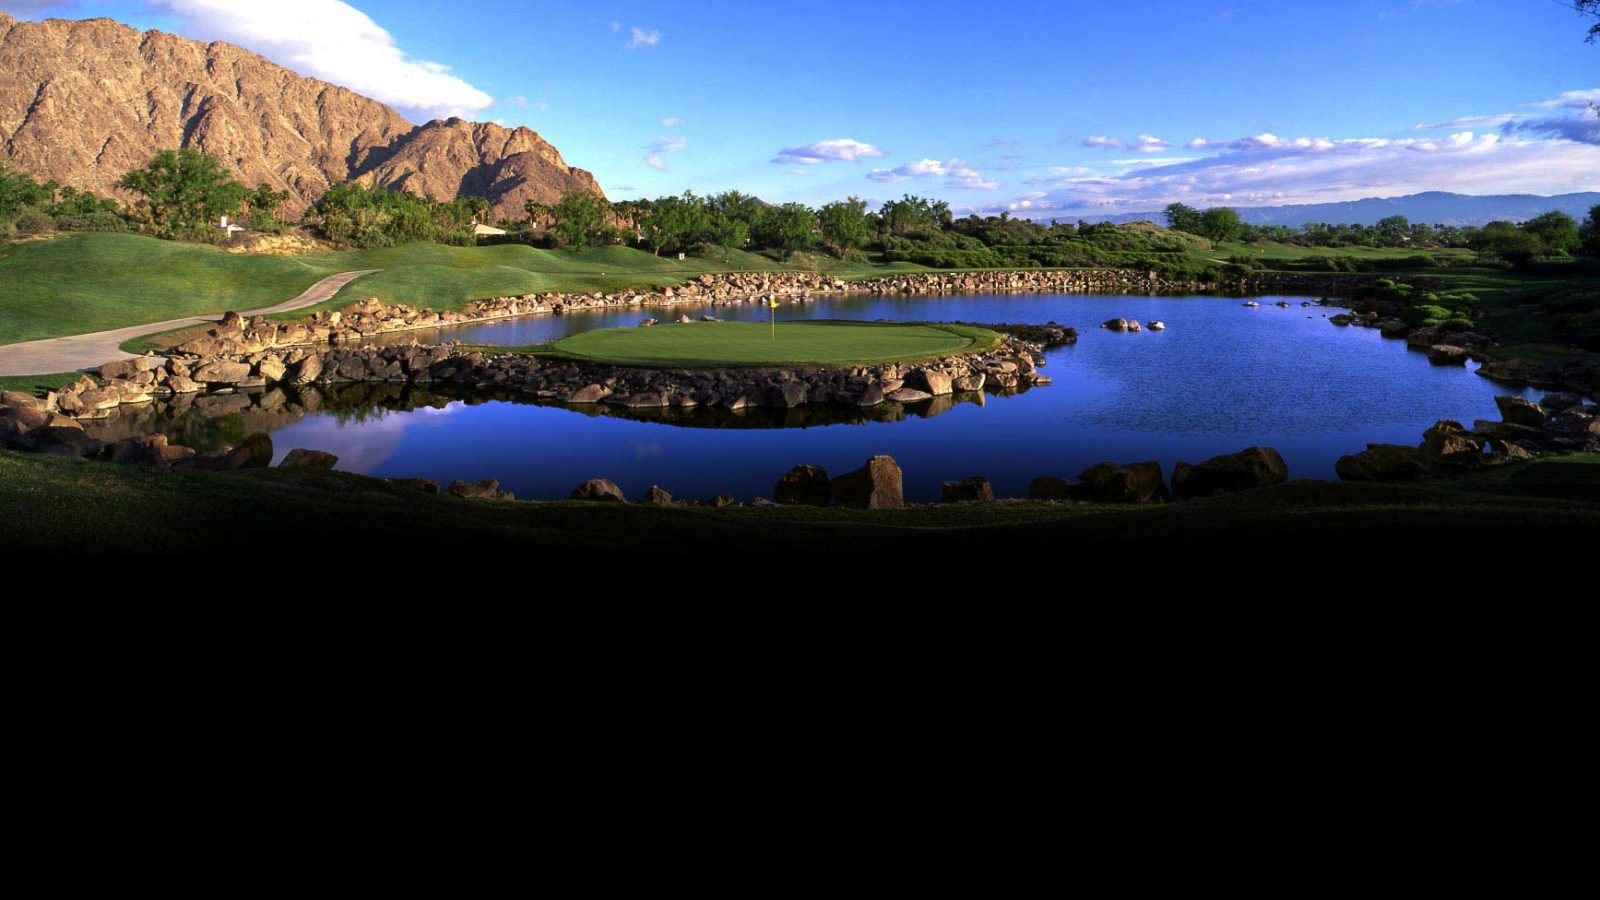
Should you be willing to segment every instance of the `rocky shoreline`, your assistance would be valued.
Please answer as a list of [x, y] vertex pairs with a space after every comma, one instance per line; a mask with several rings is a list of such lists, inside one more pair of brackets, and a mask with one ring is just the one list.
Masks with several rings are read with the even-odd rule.
[[228, 313], [217, 326], [174, 347], [172, 352], [183, 357], [203, 358], [334, 343], [357, 343], [403, 332], [447, 328], [530, 315], [557, 315], [577, 310], [764, 303], [780, 298], [798, 301], [829, 294], [902, 295], [940, 295], [974, 293], [1086, 293], [1252, 291], [1285, 291], [1295, 293], [1343, 293], [1372, 278], [1364, 275], [1263, 272], [1226, 285], [1165, 279], [1154, 272], [1107, 270], [1033, 270], [956, 273], [914, 273], [853, 281], [807, 272], [750, 272], [709, 275], [658, 291], [625, 291], [613, 293], [540, 293], [472, 301], [459, 310], [442, 312], [367, 299], [337, 311], [320, 311], [300, 321], [280, 322]]

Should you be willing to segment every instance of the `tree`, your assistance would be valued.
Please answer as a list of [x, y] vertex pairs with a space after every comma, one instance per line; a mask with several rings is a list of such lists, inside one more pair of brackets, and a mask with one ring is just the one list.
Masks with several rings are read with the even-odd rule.
[[885, 202], [879, 212], [880, 221], [887, 234], [896, 235], [926, 228], [943, 228], [951, 225], [952, 217], [947, 203], [943, 201], [932, 201], [913, 195], [904, 195], [901, 200]]
[[223, 216], [234, 213], [248, 192], [247, 188], [231, 176], [217, 158], [198, 149], [161, 150], [142, 168], [127, 172], [119, 182], [119, 187], [141, 196], [140, 210], [146, 221], [157, 234], [168, 237], [191, 236], [210, 236], [209, 227]]
[[1199, 211], [1184, 204], [1175, 202], [1164, 208], [1164, 215], [1169, 228], [1191, 234], [1199, 234], [1201, 227], [1201, 215]]
[[661, 197], [649, 203], [639, 216], [639, 230], [645, 243], [658, 256], [663, 248], [676, 252], [687, 252], [705, 240], [712, 224], [706, 203], [687, 190], [683, 195]]
[[1215, 207], [1207, 210], [1201, 215], [1200, 230], [1201, 235], [1215, 241], [1227, 241], [1236, 240], [1240, 235], [1243, 224], [1235, 210], [1225, 207]]
[[566, 244], [576, 249], [587, 247], [595, 234], [600, 228], [606, 216], [605, 201], [598, 195], [584, 190], [573, 190], [564, 193], [560, 199], [549, 211], [554, 221], [553, 230], [563, 238]]
[[1582, 251], [1586, 256], [1595, 257], [1600, 257], [1600, 203], [1590, 209], [1581, 230], [1583, 238]]
[[1541, 254], [1544, 248], [1538, 234], [1518, 228], [1515, 224], [1505, 221], [1495, 221], [1486, 224], [1475, 234], [1472, 247], [1480, 253], [1499, 258], [1516, 265], [1528, 262]]
[[732, 249], [744, 247], [756, 222], [762, 214], [763, 206], [758, 199], [737, 191], [728, 191], [706, 199], [710, 221], [709, 230], [712, 238], [724, 251], [724, 262], [730, 257]]
[[865, 245], [871, 236], [871, 224], [868, 217], [867, 202], [851, 195], [846, 201], [828, 203], [821, 208], [818, 215], [823, 240], [830, 245], [840, 258], [844, 258], [853, 250]]
[[758, 224], [757, 229], [758, 238], [764, 246], [777, 250], [783, 259], [788, 259], [794, 252], [805, 248], [810, 242], [813, 229], [817, 227], [817, 215], [804, 204], [791, 202], [767, 211]]
[[1392, 215], [1379, 220], [1374, 227], [1381, 242], [1387, 246], [1393, 246], [1401, 243], [1410, 236], [1411, 224], [1405, 216], [1399, 215]]
[[1545, 253], [1549, 255], [1570, 255], [1578, 252], [1581, 245], [1581, 238], [1578, 224], [1570, 215], [1560, 211], [1551, 211], [1527, 221], [1520, 226], [1522, 230], [1537, 236]]

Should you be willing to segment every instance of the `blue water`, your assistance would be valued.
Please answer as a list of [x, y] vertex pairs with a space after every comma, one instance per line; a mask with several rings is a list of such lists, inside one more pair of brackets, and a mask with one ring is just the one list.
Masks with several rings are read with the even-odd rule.
[[[891, 421], [817, 423], [816, 413], [742, 416], [705, 411], [690, 416], [638, 419], [498, 400], [368, 415], [360, 422], [318, 412], [279, 429], [272, 437], [280, 455], [299, 446], [338, 454], [341, 469], [377, 475], [476, 480], [493, 476], [520, 497], [561, 497], [591, 476], [612, 478], [632, 498], [657, 483], [678, 497], [703, 498], [726, 492], [745, 500], [770, 493], [777, 478], [796, 463], [820, 464], [834, 475], [860, 466], [871, 454], [890, 453], [902, 465], [908, 499], [937, 500], [941, 482], [981, 474], [993, 480], [998, 495], [1024, 496], [1030, 479], [1041, 474], [1073, 476], [1096, 461], [1159, 460], [1170, 474], [1172, 465], [1263, 444], [1280, 450], [1294, 478], [1333, 478], [1334, 460], [1371, 442], [1418, 443], [1423, 430], [1439, 419], [1498, 419], [1494, 395], [1516, 393], [1460, 367], [1441, 367], [1372, 329], [1333, 326], [1325, 317], [1340, 311], [1330, 307], [1275, 307], [1276, 296], [1259, 298], [1260, 308], [1245, 308], [1237, 298], [1098, 295], [997, 295], [968, 297], [839, 299], [780, 308], [781, 320], [810, 317], [987, 322], [1058, 322], [1078, 329], [1079, 343], [1049, 352], [1044, 370], [1054, 383], [1013, 396], [961, 403], [938, 415]], [[509, 345], [549, 340], [589, 328], [633, 325], [650, 313], [664, 320], [684, 310], [697, 317], [705, 308], [538, 316], [454, 330], [443, 336]], [[1111, 316], [1167, 323], [1162, 332], [1116, 333], [1096, 327]], [[752, 304], [717, 307], [722, 318], [763, 318], [767, 311]]]

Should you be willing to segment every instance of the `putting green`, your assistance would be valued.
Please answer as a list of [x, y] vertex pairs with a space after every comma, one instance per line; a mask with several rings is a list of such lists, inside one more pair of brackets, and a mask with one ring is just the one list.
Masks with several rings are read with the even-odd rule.
[[639, 366], [694, 367], [789, 365], [845, 365], [917, 360], [988, 349], [999, 344], [1002, 336], [990, 330], [970, 326], [928, 323], [888, 323], [841, 320], [805, 320], [778, 322], [775, 329], [767, 322], [699, 322], [589, 331], [555, 342], [553, 350], [559, 355], [587, 361]]

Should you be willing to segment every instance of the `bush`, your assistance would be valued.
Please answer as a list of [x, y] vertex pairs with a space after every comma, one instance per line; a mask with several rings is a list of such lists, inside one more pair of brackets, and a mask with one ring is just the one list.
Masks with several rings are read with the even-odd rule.
[[47, 234], [55, 230], [55, 221], [49, 214], [39, 208], [30, 206], [20, 210], [12, 220], [12, 224], [18, 237], [29, 237]]

